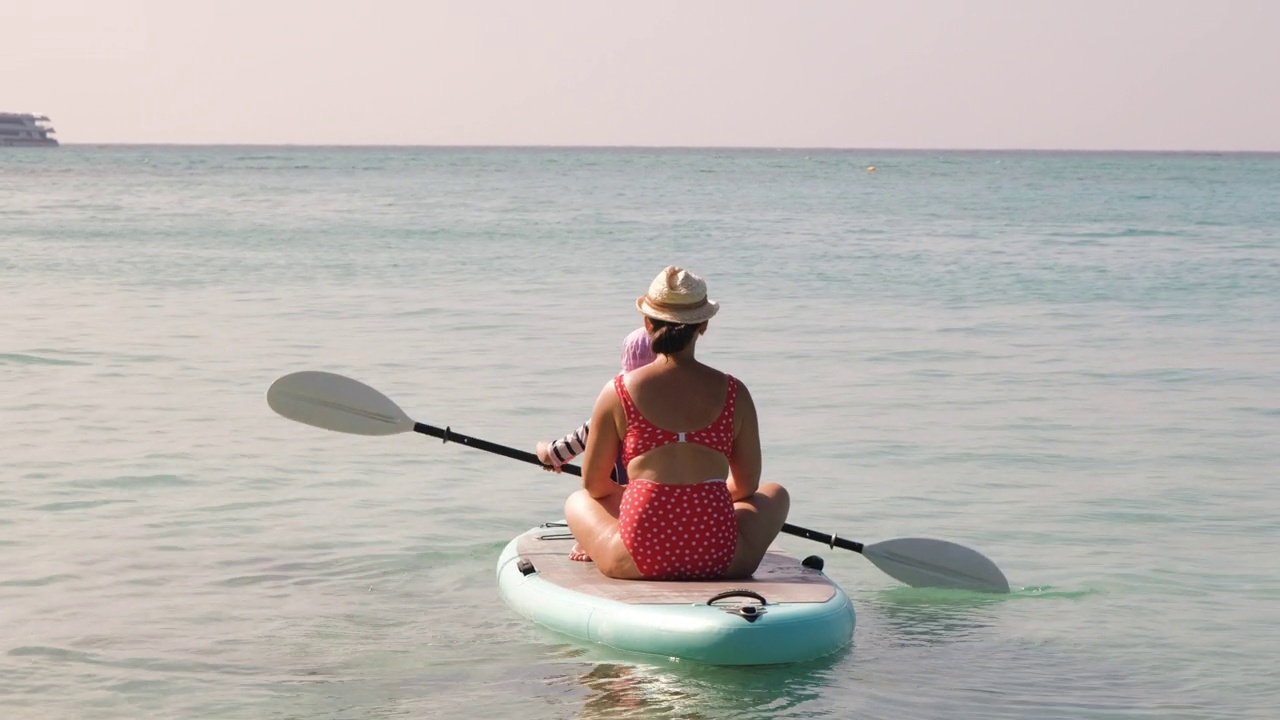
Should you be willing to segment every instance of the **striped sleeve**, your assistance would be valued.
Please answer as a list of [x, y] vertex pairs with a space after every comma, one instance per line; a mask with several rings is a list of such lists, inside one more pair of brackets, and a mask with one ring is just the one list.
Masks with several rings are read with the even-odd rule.
[[579, 455], [585, 450], [589, 429], [589, 421], [568, 435], [551, 443], [548, 448], [548, 454], [554, 467], [559, 467]]

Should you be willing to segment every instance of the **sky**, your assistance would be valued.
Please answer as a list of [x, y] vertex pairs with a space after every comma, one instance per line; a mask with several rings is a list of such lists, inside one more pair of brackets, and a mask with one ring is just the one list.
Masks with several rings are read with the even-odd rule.
[[1280, 0], [462, 0], [0, 0], [0, 111], [47, 113], [63, 143], [647, 146], [1280, 151]]

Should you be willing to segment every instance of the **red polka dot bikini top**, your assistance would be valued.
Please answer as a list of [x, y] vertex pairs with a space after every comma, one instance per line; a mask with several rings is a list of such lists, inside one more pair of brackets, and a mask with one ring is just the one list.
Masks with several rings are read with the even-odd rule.
[[699, 444], [729, 456], [733, 445], [733, 422], [737, 382], [734, 377], [728, 376], [728, 387], [725, 403], [718, 417], [706, 428], [688, 432], [674, 432], [657, 427], [641, 414], [625, 385], [622, 374], [618, 374], [614, 380], [615, 389], [623, 404], [627, 426], [623, 442], [623, 463], [629, 463], [634, 457], [664, 445], [677, 442], [691, 442]]

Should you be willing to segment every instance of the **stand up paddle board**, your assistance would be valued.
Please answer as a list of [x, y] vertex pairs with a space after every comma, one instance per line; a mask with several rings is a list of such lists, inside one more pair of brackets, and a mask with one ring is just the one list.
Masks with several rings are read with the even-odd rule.
[[574, 541], [563, 521], [535, 527], [511, 540], [497, 562], [498, 586], [505, 601], [521, 615], [572, 638], [620, 650], [715, 665], [757, 665], [790, 663], [814, 659], [838, 651], [850, 642], [855, 624], [854, 607], [844, 592], [822, 572], [822, 560], [813, 556], [802, 561], [772, 547], [753, 577], [743, 580], [687, 581], [616, 580], [602, 575], [593, 563], [569, 560]]

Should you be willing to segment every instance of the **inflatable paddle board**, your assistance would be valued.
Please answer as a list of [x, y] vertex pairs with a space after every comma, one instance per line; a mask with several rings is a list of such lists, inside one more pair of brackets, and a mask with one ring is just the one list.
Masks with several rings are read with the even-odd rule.
[[521, 615], [572, 638], [621, 650], [715, 665], [757, 665], [790, 663], [818, 658], [837, 651], [850, 642], [855, 624], [855, 610], [846, 594], [821, 571], [822, 561], [814, 556], [802, 561], [772, 547], [753, 577], [743, 580], [687, 581], [616, 580], [603, 576], [592, 563], [568, 560], [574, 541], [563, 521], [538, 526], [514, 538], [501, 553], [497, 565], [498, 586], [505, 601]]

